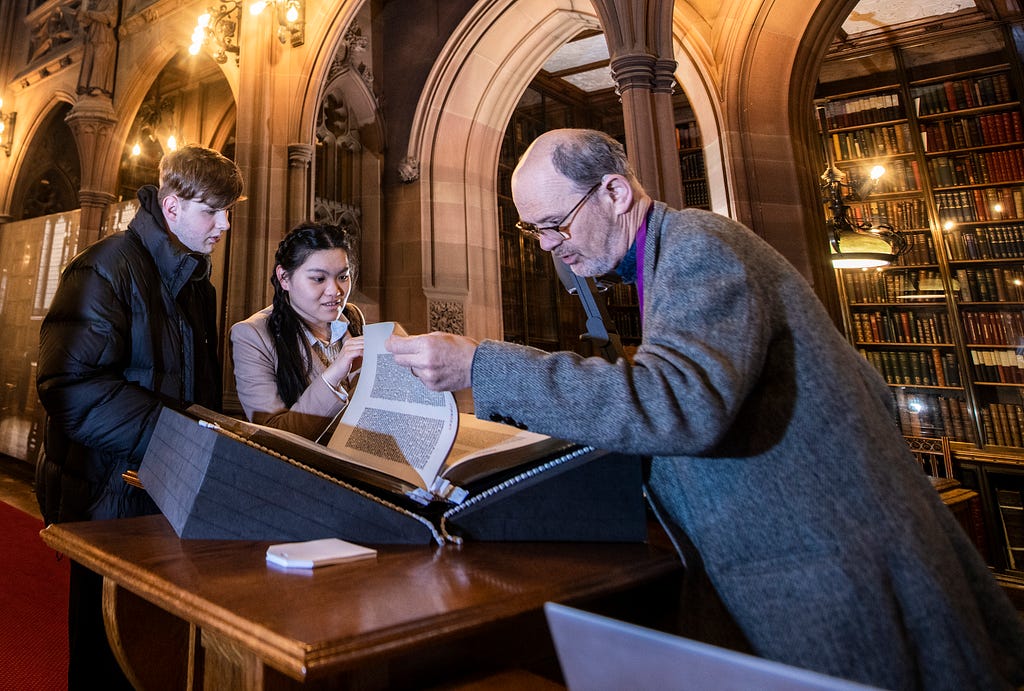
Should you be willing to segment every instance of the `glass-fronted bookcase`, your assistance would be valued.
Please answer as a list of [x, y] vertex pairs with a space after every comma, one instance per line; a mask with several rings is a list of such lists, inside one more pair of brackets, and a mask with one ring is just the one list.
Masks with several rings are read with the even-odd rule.
[[[907, 235], [909, 248], [895, 264], [879, 269], [835, 269], [848, 340], [885, 376], [896, 403], [899, 424], [926, 472], [943, 477], [951, 474], [981, 495], [989, 544], [999, 546], [988, 555], [996, 568], [1024, 575], [1024, 241], [1024, 129], [1022, 123], [1020, 53], [1012, 26], [981, 20], [973, 25], [910, 37], [894, 44], [831, 52], [822, 66], [815, 101], [823, 151], [844, 174], [853, 189], [870, 189], [851, 204], [851, 221], [890, 225]], [[870, 169], [881, 163], [887, 172], [872, 189], [864, 186]]]

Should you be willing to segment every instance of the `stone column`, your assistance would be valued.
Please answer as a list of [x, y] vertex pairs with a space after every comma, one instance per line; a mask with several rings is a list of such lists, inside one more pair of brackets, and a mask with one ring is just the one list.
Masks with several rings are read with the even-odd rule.
[[81, 165], [81, 187], [79, 191], [81, 210], [81, 224], [78, 239], [78, 248], [82, 249], [101, 237], [103, 223], [108, 207], [116, 199], [112, 191], [116, 183], [119, 155], [112, 151], [111, 134], [116, 121], [110, 98], [105, 96], [82, 96], [65, 119], [75, 137]]
[[682, 178], [675, 129], [675, 115], [672, 99], [676, 87], [674, 75], [677, 64], [675, 60], [667, 59], [658, 59], [655, 63], [652, 95], [655, 131], [655, 138], [660, 166], [662, 186], [660, 190], [661, 200], [674, 208], [682, 208], [685, 204], [685, 196], [682, 186]]
[[288, 189], [287, 210], [288, 228], [292, 228], [300, 222], [312, 218], [310, 196], [310, 172], [314, 151], [313, 144], [291, 143], [288, 147]]
[[683, 205], [681, 178], [675, 140], [675, 122], [671, 100], [676, 64], [672, 56], [671, 35], [672, 0], [593, 0], [593, 4], [601, 19], [609, 49], [611, 72], [622, 100], [627, 152], [645, 189], [653, 196], [677, 208]]
[[655, 57], [649, 54], [636, 52], [611, 58], [610, 68], [622, 101], [627, 151], [640, 180], [651, 195], [661, 198], [662, 185], [651, 95], [653, 81]]

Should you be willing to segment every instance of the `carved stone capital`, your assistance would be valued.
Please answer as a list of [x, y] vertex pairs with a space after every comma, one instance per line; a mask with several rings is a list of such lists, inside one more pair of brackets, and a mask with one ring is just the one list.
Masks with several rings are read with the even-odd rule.
[[80, 98], [65, 119], [70, 128], [78, 134], [108, 134], [117, 122], [110, 97], [105, 95], [85, 95]]
[[658, 93], [666, 93], [670, 94], [674, 93], [676, 83], [674, 74], [678, 63], [672, 59], [660, 59], [655, 62], [653, 82], [654, 86], [653, 90]]
[[619, 93], [635, 88], [651, 90], [655, 83], [655, 68], [656, 60], [654, 56], [646, 53], [640, 53], [620, 56], [609, 61], [613, 78], [616, 82]]
[[82, 207], [94, 207], [104, 208], [116, 201], [116, 197], [110, 193], [102, 191], [81, 189], [79, 192], [79, 200]]
[[403, 158], [398, 167], [399, 177], [403, 183], [409, 183], [417, 181], [420, 176], [420, 161], [412, 156], [407, 156]]
[[288, 160], [290, 168], [307, 168], [310, 166], [314, 152], [314, 148], [312, 144], [296, 143], [288, 144]]

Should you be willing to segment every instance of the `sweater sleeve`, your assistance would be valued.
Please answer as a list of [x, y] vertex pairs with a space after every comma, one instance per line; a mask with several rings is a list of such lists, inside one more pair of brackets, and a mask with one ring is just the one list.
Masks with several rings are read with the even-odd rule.
[[[720, 444], [734, 424], [750, 390], [757, 382], [764, 362], [769, 328], [766, 312], [752, 286], [758, 280], [725, 237], [731, 226], [723, 232], [681, 233], [650, 262], [657, 269], [646, 276], [643, 339], [632, 363], [621, 358], [613, 364], [599, 357], [584, 358], [569, 352], [549, 353], [509, 343], [485, 341], [478, 347], [472, 366], [473, 393], [477, 417], [514, 421], [535, 431], [579, 442], [630, 453], [673, 456], [704, 453]], [[717, 223], [710, 215], [701, 219], [708, 224]]]

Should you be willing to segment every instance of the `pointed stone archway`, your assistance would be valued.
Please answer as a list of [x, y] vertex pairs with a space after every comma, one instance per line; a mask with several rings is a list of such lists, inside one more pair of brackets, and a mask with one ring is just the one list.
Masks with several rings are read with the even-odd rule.
[[[476, 339], [501, 335], [500, 284], [497, 240], [496, 163], [505, 129], [520, 97], [549, 55], [582, 30], [604, 30], [591, 3], [578, 0], [493, 0], [479, 3], [452, 36], [431, 73], [414, 118], [407, 156], [401, 173], [408, 182], [417, 181], [420, 193], [422, 285], [429, 309], [429, 328], [460, 331]], [[721, 119], [714, 106], [719, 101], [707, 86], [706, 67], [695, 64], [677, 42], [677, 55], [684, 57], [678, 72], [699, 71], [702, 76], [690, 81], [686, 96], [699, 105], [698, 118], [702, 131], [709, 127], [709, 166], [724, 176], [725, 162], [724, 145], [718, 135]], [[729, 211], [727, 185], [724, 181], [717, 186], [716, 210]]]
[[[495, 337], [501, 333], [497, 237], [496, 164], [502, 135], [518, 98], [548, 55], [582, 29], [602, 29], [591, 3], [569, 0], [491, 0], [479, 3], [451, 37], [428, 80], [413, 123], [403, 175], [420, 186], [422, 285], [429, 307], [429, 328], [454, 324], [472, 338]], [[812, 135], [805, 122], [819, 65], [830, 40], [857, 0], [846, 0], [839, 9], [826, 2], [811, 5], [795, 0], [753, 4], [733, 0], [718, 13], [734, 20], [726, 23], [705, 21], [689, 4], [677, 3], [673, 28], [678, 80], [688, 94], [704, 137], [713, 208], [753, 227], [795, 265], [821, 293], [829, 291], [826, 251], [819, 247], [816, 194], [807, 143]]]

